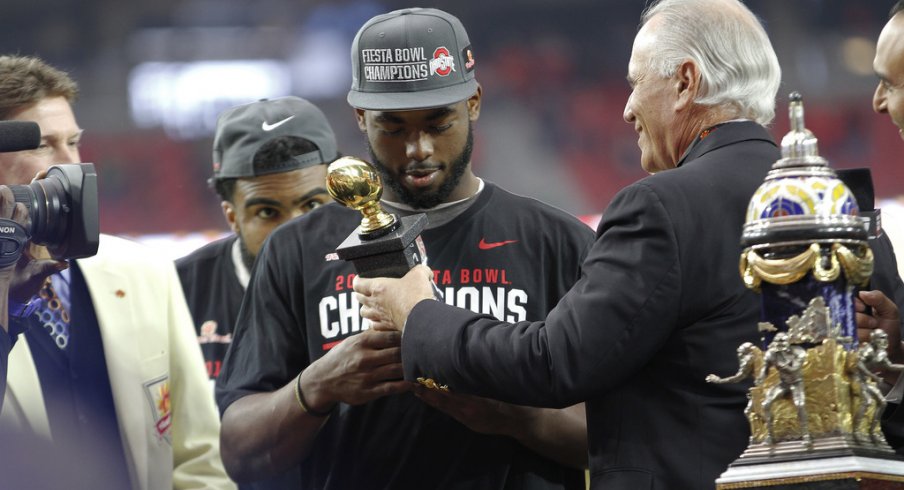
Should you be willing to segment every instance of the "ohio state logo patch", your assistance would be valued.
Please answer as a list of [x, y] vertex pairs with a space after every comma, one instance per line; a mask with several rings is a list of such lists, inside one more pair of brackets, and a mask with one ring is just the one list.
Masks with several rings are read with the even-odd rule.
[[172, 416], [172, 404], [170, 396], [170, 385], [168, 377], [165, 375], [143, 384], [144, 388], [154, 419], [155, 434], [158, 438], [166, 441], [167, 443], [172, 444], [171, 438]]
[[445, 77], [455, 70], [454, 58], [446, 47], [437, 47], [433, 54], [433, 59], [429, 61], [430, 74], [434, 76], [434, 74]]

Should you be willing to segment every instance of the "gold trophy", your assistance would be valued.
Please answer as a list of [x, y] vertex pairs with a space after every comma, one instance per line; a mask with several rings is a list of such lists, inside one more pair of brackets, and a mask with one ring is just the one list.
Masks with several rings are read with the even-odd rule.
[[428, 217], [422, 213], [400, 218], [385, 211], [379, 201], [383, 190], [379, 174], [369, 163], [355, 157], [342, 157], [329, 165], [326, 182], [328, 192], [337, 202], [362, 213], [361, 224], [335, 249], [339, 258], [353, 262], [358, 274], [363, 277], [403, 277], [413, 266], [425, 262], [425, 251], [419, 235], [426, 226]]
[[761, 295], [760, 346], [746, 343], [738, 348], [739, 372], [725, 378], [713, 373], [706, 380], [714, 384], [754, 379], [745, 413], [752, 431], [748, 447], [715, 482], [718, 490], [755, 488], [802, 489], [904, 488], [904, 464], [887, 444], [878, 425], [886, 401], [877, 386], [876, 368], [902, 369], [890, 363], [885, 352], [887, 342], [879, 331], [869, 342], [858, 343], [854, 306], [856, 292], [867, 285], [873, 270], [873, 257], [869, 244], [869, 222], [863, 218], [854, 193], [818, 153], [816, 137], [805, 127], [801, 95], [791, 93], [789, 111], [791, 131], [782, 139], [782, 155], [750, 201], [741, 241], [743, 247], [739, 267], [745, 285]]

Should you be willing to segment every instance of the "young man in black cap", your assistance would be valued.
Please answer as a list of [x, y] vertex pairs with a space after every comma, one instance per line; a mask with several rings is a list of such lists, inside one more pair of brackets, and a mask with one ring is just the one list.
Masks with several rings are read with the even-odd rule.
[[[585, 488], [580, 468], [586, 464], [583, 406], [560, 410], [519, 407], [479, 398], [432, 390], [402, 380], [398, 334], [370, 329], [361, 321], [351, 288], [355, 272], [351, 264], [338, 260], [334, 250], [362, 220], [359, 212], [332, 203], [275, 231], [259, 255], [237, 325], [234, 340], [217, 383], [217, 397], [223, 416], [224, 461], [232, 477], [242, 481], [273, 475], [292, 467], [300, 467], [303, 489], [492, 489], [515, 488], [548, 489]], [[591, 230], [568, 214], [531, 199], [516, 196], [475, 176], [471, 171], [472, 125], [480, 114], [481, 90], [474, 77], [475, 62], [465, 30], [454, 16], [434, 9], [406, 9], [375, 17], [361, 28], [352, 48], [353, 84], [348, 97], [384, 182], [384, 208], [400, 215], [426, 211], [430, 225], [421, 235], [445, 301], [512, 320], [542, 317], [577, 278], [578, 267], [592, 238]]]
[[253, 262], [268, 235], [280, 224], [332, 201], [325, 188], [326, 165], [338, 157], [335, 136], [324, 114], [310, 102], [296, 96], [264, 100], [232, 108], [222, 113], [218, 120], [213, 149], [213, 177], [209, 180], [222, 200], [223, 213], [234, 234], [205, 246], [177, 261], [177, 268], [196, 328], [210, 379], [216, 379], [230, 342]]

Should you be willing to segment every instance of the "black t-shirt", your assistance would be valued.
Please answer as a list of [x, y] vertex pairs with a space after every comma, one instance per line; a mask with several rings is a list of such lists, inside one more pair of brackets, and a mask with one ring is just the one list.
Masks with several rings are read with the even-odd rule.
[[[582, 472], [562, 466], [540, 456], [508, 437], [478, 434], [408, 393], [386, 397], [359, 406], [340, 405], [323, 427], [308, 458], [300, 464], [304, 489], [551, 489], [584, 487]], [[342, 340], [360, 332], [363, 326], [351, 286], [354, 275], [353, 265], [338, 259], [333, 250], [360, 224], [361, 214], [332, 203], [275, 230], [257, 260], [229, 354], [217, 383], [216, 394], [221, 413], [235, 400], [251, 393], [275, 391], [288, 383], [304, 368]], [[491, 314], [510, 322], [543, 318], [577, 279], [584, 256], [593, 239], [593, 232], [576, 218], [533, 199], [517, 196], [488, 183], [473, 205], [447, 224], [422, 232], [430, 267], [435, 271], [435, 281], [449, 303]]]
[[244, 290], [236, 275], [231, 252], [237, 236], [231, 236], [211, 243], [176, 261], [177, 270], [198, 336], [210, 379], [216, 379], [221, 369], [222, 363], [232, 339], [232, 335], [244, 294]]

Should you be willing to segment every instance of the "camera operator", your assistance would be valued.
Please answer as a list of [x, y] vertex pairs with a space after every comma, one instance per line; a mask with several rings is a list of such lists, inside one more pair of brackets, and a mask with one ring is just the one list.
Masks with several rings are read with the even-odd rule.
[[[68, 261], [69, 267], [43, 281], [46, 271], [35, 258], [65, 269], [66, 262], [51, 261], [47, 248], [32, 244], [10, 280], [10, 329], [22, 328], [26, 341], [10, 352], [8, 389], [0, 423], [34, 432], [34, 438], [51, 440], [56, 454], [77, 457], [80, 467], [66, 484], [71, 488], [235, 488], [223, 471], [218, 444], [219, 421], [209, 392], [201, 353], [173, 263], [134, 243], [103, 234], [95, 257]], [[35, 150], [0, 153], [0, 184], [23, 185], [54, 164], [80, 162], [79, 145], [82, 133], [71, 108], [78, 88], [70, 76], [33, 57], [0, 56], [0, 120], [31, 120], [40, 124], [42, 144]]]

